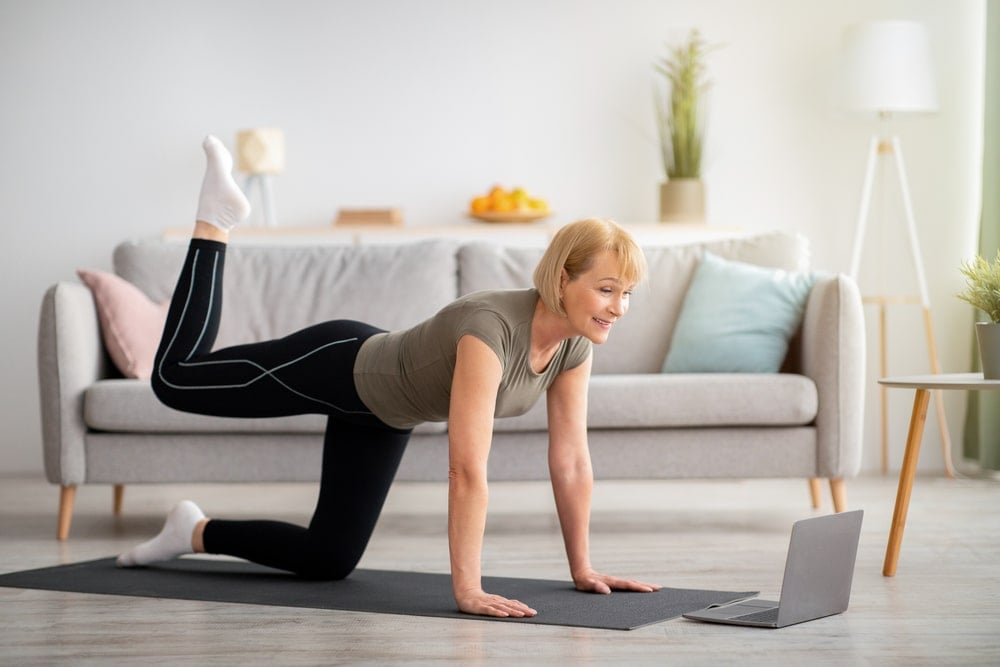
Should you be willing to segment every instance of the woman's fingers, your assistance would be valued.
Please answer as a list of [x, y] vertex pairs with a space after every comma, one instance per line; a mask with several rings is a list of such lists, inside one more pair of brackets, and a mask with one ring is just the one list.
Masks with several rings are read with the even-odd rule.
[[661, 589], [659, 585], [628, 579], [591, 572], [575, 581], [576, 587], [580, 590], [603, 594], [607, 594], [614, 590], [642, 592], [651, 592]]
[[478, 592], [458, 600], [460, 610], [470, 614], [517, 618], [534, 617], [537, 611], [518, 600], [507, 599], [501, 596]]

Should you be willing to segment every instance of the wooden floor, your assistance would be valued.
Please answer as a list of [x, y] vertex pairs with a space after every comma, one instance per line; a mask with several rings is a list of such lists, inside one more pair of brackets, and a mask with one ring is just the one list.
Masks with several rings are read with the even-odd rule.
[[[0, 665], [74, 664], [307, 665], [360, 664], [680, 664], [1000, 665], [1000, 482], [984, 479], [917, 478], [897, 576], [884, 579], [881, 571], [895, 493], [894, 479], [868, 476], [848, 483], [849, 506], [867, 510], [849, 611], [841, 615], [779, 630], [715, 626], [679, 619], [629, 632], [225, 604], [0, 589]], [[614, 573], [654, 580], [668, 586], [760, 590], [766, 596], [777, 597], [791, 522], [811, 515], [805, 479], [741, 481], [599, 482], [595, 494], [591, 545], [595, 564]], [[106, 487], [81, 488], [70, 541], [59, 543], [54, 539], [57, 489], [37, 480], [5, 479], [0, 480], [0, 573], [109, 556], [158, 531], [165, 510], [180, 498], [193, 497], [211, 514], [235, 517], [262, 516], [305, 522], [316, 491], [312, 485], [129, 487], [122, 518], [110, 517], [111, 491]], [[540, 483], [494, 484], [484, 563], [487, 575], [567, 578], [548, 487]], [[364, 567], [446, 572], [445, 487], [433, 484], [397, 484], [363, 562]]]

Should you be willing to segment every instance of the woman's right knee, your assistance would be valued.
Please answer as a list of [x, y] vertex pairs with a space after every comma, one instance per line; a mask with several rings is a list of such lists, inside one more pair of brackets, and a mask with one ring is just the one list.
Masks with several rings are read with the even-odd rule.
[[308, 566], [298, 573], [303, 578], [314, 581], [339, 581], [347, 578], [355, 569], [355, 565], [345, 566], [341, 564], [320, 564], [316, 563]]
[[355, 569], [360, 559], [360, 554], [347, 553], [346, 550], [325, 548], [311, 548], [308, 559], [301, 564], [298, 574], [307, 579], [319, 581], [338, 581], [347, 578]]

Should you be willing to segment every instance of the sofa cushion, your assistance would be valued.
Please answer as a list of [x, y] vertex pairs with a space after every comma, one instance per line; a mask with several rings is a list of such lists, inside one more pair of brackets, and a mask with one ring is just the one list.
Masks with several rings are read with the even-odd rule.
[[[815, 385], [808, 377], [792, 374], [643, 374], [639, 375], [596, 375], [591, 378], [589, 393], [588, 427], [596, 429], [619, 428], [766, 426], [807, 425], [815, 419], [818, 399]], [[158, 401], [147, 383], [139, 380], [113, 379], [95, 382], [86, 390], [84, 400], [84, 421], [90, 429], [109, 432], [216, 433], [323, 433], [326, 421], [323, 415], [252, 419], [221, 418], [185, 413], [168, 408]], [[528, 413], [515, 417], [496, 419], [496, 432], [539, 431], [547, 428], [545, 400], [540, 400]], [[446, 432], [446, 423], [424, 423], [413, 432], [429, 434]]]
[[[810, 378], [796, 374], [640, 374], [636, 375], [595, 375], [591, 377], [588, 405], [588, 425], [590, 429], [770, 426], [798, 426], [811, 424], [815, 420], [818, 404], [817, 387]], [[544, 430], [547, 424], [545, 402], [541, 400], [532, 410], [521, 416], [497, 420], [495, 431]]]
[[663, 368], [664, 372], [745, 372], [768, 373], [778, 372], [787, 353], [790, 338], [798, 329], [813, 280], [812, 274], [763, 267], [748, 263], [727, 260], [709, 252], [705, 252], [696, 270], [677, 321]]
[[[110, 379], [96, 382], [88, 387], [84, 396], [84, 421], [88, 427], [95, 430], [113, 432], [156, 433], [324, 433], [326, 425], [326, 416], [313, 414], [288, 417], [249, 419], [214, 417], [181, 412], [163, 405], [155, 396], [148, 382], [124, 379]], [[447, 431], [444, 423], [425, 423], [414, 429], [414, 433], [443, 433]]]
[[459, 282], [458, 287], [460, 296], [481, 290], [502, 289], [521, 289], [533, 286], [533, 272], [544, 252], [544, 248], [505, 246], [483, 242], [465, 244], [458, 251]]
[[155, 355], [167, 316], [168, 302], [154, 303], [139, 289], [119, 276], [101, 271], [91, 271], [80, 269], [76, 273], [91, 291], [95, 302], [103, 341], [106, 349], [116, 367], [127, 378], [149, 379], [151, 373]]
[[[456, 243], [444, 240], [431, 240], [405, 244], [358, 246], [323, 245], [310, 247], [233, 245], [227, 250], [223, 294], [223, 309], [216, 346], [226, 346], [276, 338], [321, 321], [333, 319], [355, 319], [390, 330], [411, 326], [427, 318], [456, 297], [457, 285]], [[187, 248], [185, 243], [150, 240], [121, 243], [114, 251], [114, 270], [156, 301], [169, 298], [177, 280]]]

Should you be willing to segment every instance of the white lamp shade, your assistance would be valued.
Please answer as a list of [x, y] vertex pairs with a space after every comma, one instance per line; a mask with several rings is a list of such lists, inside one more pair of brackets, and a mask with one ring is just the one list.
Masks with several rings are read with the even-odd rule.
[[237, 132], [237, 145], [238, 167], [240, 171], [250, 174], [276, 174], [282, 172], [285, 167], [285, 144], [283, 130], [276, 128], [253, 128]]
[[863, 23], [851, 27], [845, 32], [842, 91], [844, 104], [849, 110], [884, 112], [929, 112], [938, 110], [938, 103], [929, 40], [925, 26], [913, 21], [892, 20]]

